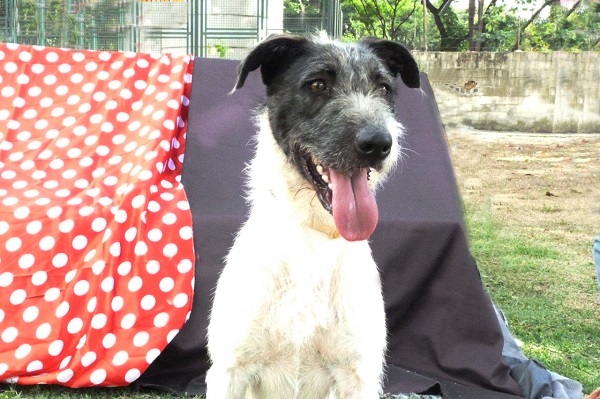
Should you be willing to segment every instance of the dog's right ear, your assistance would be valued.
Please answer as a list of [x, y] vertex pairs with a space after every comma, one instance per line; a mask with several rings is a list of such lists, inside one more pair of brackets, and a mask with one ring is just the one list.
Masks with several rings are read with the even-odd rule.
[[238, 75], [236, 84], [234, 90], [241, 88], [244, 84], [248, 74], [260, 67], [261, 71], [262, 81], [268, 87], [276, 77], [296, 58], [306, 51], [308, 40], [301, 36], [297, 36], [286, 34], [272, 34], [256, 45], [242, 61], [238, 69]]

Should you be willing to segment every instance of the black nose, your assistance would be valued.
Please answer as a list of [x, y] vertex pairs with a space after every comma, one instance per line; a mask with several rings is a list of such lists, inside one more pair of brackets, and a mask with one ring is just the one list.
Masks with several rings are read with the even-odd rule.
[[387, 130], [377, 127], [369, 126], [361, 129], [357, 134], [355, 140], [355, 145], [359, 155], [370, 161], [380, 161], [386, 158], [390, 153], [393, 142], [391, 134]]

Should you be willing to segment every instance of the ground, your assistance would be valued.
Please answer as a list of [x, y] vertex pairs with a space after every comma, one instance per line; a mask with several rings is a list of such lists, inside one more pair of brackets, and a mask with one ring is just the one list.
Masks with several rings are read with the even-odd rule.
[[[467, 129], [448, 129], [447, 134], [460, 191], [465, 200], [479, 204], [486, 204], [497, 217], [507, 223], [528, 230], [531, 236], [541, 238], [545, 235], [553, 235], [562, 237], [566, 246], [573, 242], [585, 241], [591, 245], [593, 237], [600, 233], [600, 134], [535, 134], [484, 132]], [[590, 258], [590, 252], [580, 255]]]
[[503, 240], [483, 240], [483, 247], [472, 246], [486, 283], [493, 297], [508, 314], [513, 330], [525, 342], [524, 349], [528, 355], [541, 359], [553, 370], [583, 382], [588, 393], [600, 384], [600, 373], [597, 366], [600, 359], [600, 347], [596, 338], [600, 330], [600, 301], [597, 288], [597, 278], [592, 256], [592, 244], [595, 236], [600, 235], [600, 134], [578, 134], [564, 135], [485, 132], [453, 128], [446, 131], [458, 185], [468, 214], [485, 215], [501, 228]]

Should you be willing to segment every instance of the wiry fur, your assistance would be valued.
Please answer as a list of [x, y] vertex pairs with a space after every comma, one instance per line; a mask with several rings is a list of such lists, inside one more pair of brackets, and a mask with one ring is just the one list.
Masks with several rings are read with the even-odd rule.
[[[373, 191], [394, 166], [399, 152], [399, 139], [403, 130], [392, 114], [392, 97], [378, 91], [382, 84], [391, 88], [395, 74], [414, 79], [416, 66], [408, 72], [397, 72], [367, 44], [352, 46], [321, 39], [307, 39], [281, 35], [267, 40], [254, 49], [241, 66], [237, 87], [241, 87], [248, 72], [260, 67], [269, 97], [257, 115], [258, 132], [256, 154], [248, 169], [250, 216], [240, 231], [228, 256], [216, 290], [208, 333], [212, 366], [207, 375], [207, 399], [280, 398], [321, 399], [331, 397], [349, 399], [377, 399], [380, 394], [386, 342], [385, 318], [379, 276], [367, 240], [349, 241], [341, 237], [331, 214], [317, 194], [315, 184], [306, 173], [306, 154], [328, 166], [350, 173], [358, 168], [371, 168], [369, 184]], [[388, 155], [370, 159], [356, 152], [355, 137], [361, 129], [380, 130], [394, 139]], [[326, 96], [306, 89], [312, 79], [325, 79], [331, 90]]]

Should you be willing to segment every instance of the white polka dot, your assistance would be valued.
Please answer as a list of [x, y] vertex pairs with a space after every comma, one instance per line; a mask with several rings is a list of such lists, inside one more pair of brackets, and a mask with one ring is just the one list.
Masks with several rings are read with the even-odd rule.
[[55, 312], [56, 317], [61, 318], [65, 316], [68, 312], [70, 308], [69, 302], [63, 301], [57, 308]]
[[107, 334], [106, 334], [102, 341], [103, 347], [107, 349], [108, 349], [112, 348], [115, 344], [117, 340], [115, 335], [113, 333], [109, 333]]
[[0, 376], [4, 375], [8, 369], [8, 365], [5, 363], [0, 363]]
[[116, 312], [121, 310], [122, 309], [124, 304], [124, 300], [123, 298], [119, 296], [115, 296], [111, 302], [111, 309]]
[[105, 122], [101, 124], [100, 130], [104, 133], [109, 133], [113, 131], [114, 130], [114, 126], [109, 122]]
[[[65, 219], [61, 223], [60, 222], [58, 227], [60, 232], [65, 233], [69, 233], [73, 230], [74, 226], [74, 221], [70, 219]], [[78, 236], [74, 238], [77, 239]], [[74, 243], [75, 245], [75, 241], [74, 239]]]
[[156, 304], [156, 300], [154, 296], [150, 295], [145, 295], [141, 300], [140, 304], [143, 310], [151, 310]]
[[9, 252], [13, 252], [17, 251], [21, 248], [22, 244], [22, 242], [20, 238], [16, 237], [12, 237], [6, 241], [5, 246], [6, 250]]
[[131, 383], [133, 382], [139, 378], [141, 374], [140, 370], [133, 368], [135, 369], [130, 369], [125, 375], [125, 381], [129, 382], [127, 383]]
[[169, 333], [167, 335], [167, 342], [169, 342], [170, 343], [175, 336], [179, 333], [179, 330], [177, 329], [176, 329], [169, 331]]
[[10, 298], [9, 300], [11, 304], [16, 305], [14, 306], [19, 305], [23, 303], [27, 297], [27, 292], [23, 289], [17, 289], [11, 293]]
[[16, 339], [18, 335], [18, 331], [17, 328], [13, 327], [9, 327], [4, 330], [0, 336], [3, 342], [7, 343], [11, 343], [12, 342]]
[[27, 269], [34, 265], [35, 260], [35, 256], [31, 254], [23, 254], [19, 259], [18, 263], [19, 267], [23, 269]]
[[166, 312], [162, 312], [158, 314], [157, 314], [154, 319], [154, 323], [155, 327], [160, 328], [161, 328], [167, 325], [169, 320], [169, 316]]
[[97, 357], [96, 353], [92, 351], [86, 353], [82, 356], [81, 361], [82, 366], [87, 367], [88, 367], [96, 361]]
[[148, 247], [146, 243], [142, 241], [138, 241], [140, 242], [137, 242], [134, 248], [134, 252], [136, 256], [141, 256], [145, 255], [148, 251]]
[[92, 272], [96, 275], [100, 275], [104, 269], [105, 267], [105, 261], [101, 260], [97, 260], [92, 266]]
[[97, 329], [101, 329], [106, 326], [107, 320], [107, 316], [104, 314], [100, 313], [93, 316], [91, 323], [92, 328]]
[[6, 71], [6, 73], [16, 73], [19, 68], [16, 63], [15, 63], [11, 61], [4, 64], [4, 71]]
[[90, 376], [90, 382], [95, 385], [97, 385], [102, 384], [105, 380], [107, 376], [107, 372], [103, 369], [96, 369]]
[[177, 308], [181, 308], [187, 305], [189, 299], [187, 294], [183, 293], [179, 293], [174, 297], [173, 301], [173, 305]]
[[28, 207], [24, 206], [23, 206], [16, 209], [13, 214], [16, 219], [24, 219], [28, 217], [30, 213], [30, 209]]
[[133, 276], [128, 283], [128, 290], [131, 292], [135, 292], [139, 291], [142, 287], [143, 286], [143, 282], [142, 278], [138, 276]]
[[60, 85], [55, 89], [55, 93], [60, 96], [66, 95], [68, 92], [68, 87], [64, 85]]
[[51, 63], [52, 63], [56, 62], [59, 58], [58, 54], [55, 52], [51, 51], [46, 54], [46, 60]]
[[72, 356], [68, 355], [69, 356], [65, 356], [60, 363], [59, 368], [59, 369], [63, 369], [67, 367], [71, 362], [72, 358]]
[[19, 346], [15, 352], [15, 358], [20, 360], [25, 358], [26, 357], [30, 354], [32, 348], [31, 345], [27, 344], [21, 344], [23, 345]]
[[95, 219], [94, 220], [91, 225], [92, 230], [96, 232], [100, 232], [104, 230], [105, 229], [107, 225], [107, 221], [103, 218], [99, 217]]
[[136, 318], [135, 314], [131, 313], [130, 313], [126, 315], [125, 315], [121, 321], [120, 326], [124, 329], [130, 329], [134, 326], [136, 322]]
[[45, 301], [49, 302], [53, 302], [54, 301], [60, 297], [61, 292], [58, 288], [54, 287], [49, 289], [45, 292], [44, 297]]
[[111, 292], [114, 286], [114, 279], [110, 276], [109, 276], [102, 280], [101, 285], [101, 289], [105, 292]]
[[42, 286], [47, 281], [48, 277], [48, 275], [46, 271], [42, 270], [37, 270], [31, 277], [32, 284], [35, 286]]
[[48, 181], [44, 181], [43, 186], [45, 188], [51, 190], [57, 188], [59, 185], [58, 181], [54, 180], [46, 180]]
[[5, 97], [12, 97], [15, 93], [15, 89], [9, 86], [5, 87], [0, 91], [0, 93], [1, 95]]
[[[94, 213], [94, 207], [90, 206], [85, 206], [81, 208], [78, 211], [79, 214], [84, 217], [88, 216]], [[92, 222], [92, 224], [92, 229], [94, 226]]]
[[68, 260], [68, 256], [64, 253], [58, 253], [53, 257], [52, 262], [53, 266], [57, 268], [59, 268], [63, 267], [67, 264]]
[[[5, 221], [0, 221], [0, 235], [2, 235], [6, 233], [9, 229], [10, 225]], [[41, 226], [41, 223], [40, 224]]]
[[58, 206], [54, 206], [50, 208], [49, 208], [46, 214], [49, 218], [53, 219], [61, 215], [63, 210], [62, 207]]
[[[61, 340], [55, 340], [49, 345], [48, 352], [51, 356], [58, 356], [62, 351], [64, 347], [64, 342]], [[48, 335], [50, 331], [50, 326], [48, 326]]]
[[70, 282], [76, 277], [77, 273], [78, 270], [76, 269], [70, 271], [66, 274], [64, 279], [66, 283], [68, 283]]
[[146, 271], [150, 274], [155, 274], [159, 272], [160, 270], [160, 264], [158, 261], [154, 260], [150, 260], [146, 265]]
[[74, 291], [75, 295], [80, 296], [82, 296], [86, 294], [89, 290], [90, 286], [89, 282], [85, 280], [81, 280], [76, 283], [74, 287]]
[[66, 383], [71, 380], [74, 375], [74, 371], [70, 369], [60, 371], [57, 375], [57, 381], [62, 383]]
[[134, 346], [138, 347], [142, 347], [148, 343], [149, 339], [149, 335], [146, 331], [142, 331], [140, 332], [139, 332], [134, 336], [133, 341]]
[[70, 81], [75, 84], [81, 83], [83, 81], [84, 77], [81, 73], [75, 73], [70, 76]]
[[163, 127], [169, 130], [174, 130], [175, 128], [175, 123], [171, 120], [165, 120], [163, 123]]
[[112, 364], [115, 366], [121, 366], [126, 363], [129, 358], [129, 356], [127, 352], [123, 350], [117, 352], [114, 356], [112, 360]]
[[160, 204], [157, 202], [153, 200], [152, 200], [148, 202], [148, 206], [147, 207], [148, 211], [152, 212], [154, 213], [159, 211], [160, 209]]
[[73, 240], [72, 245], [74, 249], [79, 250], [80, 250], [86, 247], [87, 245], [87, 238], [83, 235], [77, 235]]
[[168, 292], [172, 290], [173, 289], [175, 284], [173, 279], [169, 277], [165, 277], [160, 281], [159, 286], [160, 290], [164, 292]]
[[26, 322], [31, 322], [37, 319], [37, 318], [39, 314], [39, 309], [35, 306], [29, 306], [23, 313], [23, 320]]
[[74, 318], [68, 323], [67, 327], [67, 331], [72, 334], [75, 334], [79, 332], [83, 327], [83, 320], [80, 318]]
[[29, 373], [33, 373], [42, 369], [43, 368], [43, 364], [42, 362], [38, 360], [34, 360], [27, 365], [27, 372]]
[[[79, 52], [74, 52], [72, 55], [73, 62], [74, 61], [78, 63], [82, 62], [85, 60], [85, 56], [83, 53]], [[70, 67], [68, 71], [66, 71], [66, 72], [70, 71]]]
[[88, 312], [93, 313], [95, 310], [97, 306], [97, 297], [93, 297], [88, 301], [87, 308]]
[[125, 238], [128, 242], [132, 242], [137, 236], [137, 228], [135, 227], [131, 227], [126, 231], [124, 236]]
[[12, 273], [8, 272], [4, 272], [0, 274], [0, 287], [7, 287], [11, 285], [9, 284], [12, 284], [14, 277]]
[[161, 352], [159, 349], [155, 348], [147, 352], [146, 357], [146, 361], [149, 365], [150, 364], [158, 357]]
[[120, 242], [115, 242], [109, 246], [109, 252], [112, 256], [116, 257], [119, 257], [121, 253], [121, 246]]
[[44, 340], [49, 337], [49, 336], [51, 332], [51, 327], [50, 323], [45, 322], [47, 323], [42, 323], [36, 330], [36, 338], [41, 339], [39, 340]]
[[161, 230], [157, 228], [152, 228], [148, 233], [148, 239], [153, 242], [157, 242], [161, 240], [162, 236], [162, 232]]
[[177, 245], [173, 243], [168, 243], [170, 244], [165, 245], [163, 249], [163, 255], [167, 257], [172, 257], [176, 255], [178, 251], [178, 249]]
[[192, 238], [193, 236], [193, 229], [189, 226], [185, 226], [181, 228], [179, 232], [180, 237], [184, 240], [188, 240]]
[[40, 249], [43, 251], [48, 251], [54, 248], [55, 244], [55, 240], [53, 237], [49, 236], [45, 236], [40, 240], [39, 245]]

